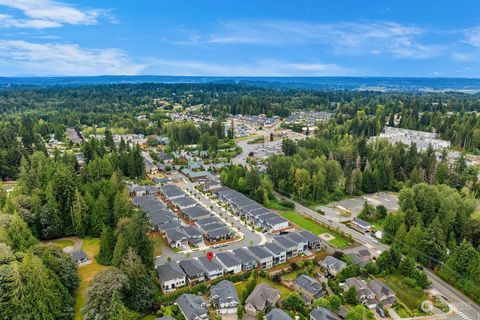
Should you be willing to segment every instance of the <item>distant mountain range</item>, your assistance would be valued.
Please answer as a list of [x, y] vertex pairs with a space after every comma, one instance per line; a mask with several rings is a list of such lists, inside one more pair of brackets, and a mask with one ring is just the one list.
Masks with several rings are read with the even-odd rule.
[[344, 90], [398, 91], [429, 92], [456, 91], [470, 93], [480, 92], [480, 79], [466, 78], [417, 78], [395, 77], [218, 77], [184, 76], [96, 76], [92, 77], [0, 77], [0, 86], [4, 87], [15, 86], [47, 86], [58, 85], [62, 86], [79, 85], [115, 84], [124, 83], [233, 83], [258, 86], [266, 88], [290, 88], [316, 90], [329, 90], [333, 89]]

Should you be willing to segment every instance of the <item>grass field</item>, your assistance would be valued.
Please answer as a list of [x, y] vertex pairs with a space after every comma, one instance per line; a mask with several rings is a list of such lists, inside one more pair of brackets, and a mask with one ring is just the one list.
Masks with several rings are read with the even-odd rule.
[[286, 211], [281, 213], [281, 215], [288, 220], [295, 224], [301, 228], [309, 231], [317, 235], [325, 233], [328, 233], [335, 237], [335, 238], [329, 241], [330, 244], [338, 248], [346, 248], [352, 244], [344, 237], [342, 235], [331, 230], [317, 222], [304, 216], [293, 211]]
[[427, 299], [425, 292], [420, 288], [413, 288], [409, 286], [403, 282], [401, 276], [397, 275], [390, 275], [380, 280], [385, 282], [396, 294], [398, 299], [405, 304], [405, 305], [414, 316], [423, 315], [419, 308], [422, 301]]
[[248, 140], [249, 139], [258, 137], [258, 135], [254, 135], [256, 134], [252, 135], [241, 137], [234, 138], [235, 143], [236, 142], [244, 140]]
[[152, 241], [154, 249], [154, 254], [155, 256], [159, 256], [162, 255], [163, 249], [165, 247], [165, 243], [162, 237], [157, 233], [150, 233], [149, 235], [149, 239]]
[[51, 242], [57, 247], [61, 249], [65, 248], [66, 247], [75, 245], [73, 240], [63, 239], [65, 240], [52, 240]]
[[85, 305], [85, 292], [88, 287], [90, 282], [94, 278], [95, 274], [106, 267], [99, 264], [95, 261], [94, 257], [98, 253], [99, 249], [99, 238], [94, 238], [92, 239], [84, 239], [83, 241], [82, 250], [86, 253], [88, 257], [92, 262], [91, 264], [85, 265], [78, 268], [78, 271], [80, 279], [80, 284], [75, 295], [76, 302], [75, 305], [75, 320], [80, 320], [83, 318], [81, 310]]

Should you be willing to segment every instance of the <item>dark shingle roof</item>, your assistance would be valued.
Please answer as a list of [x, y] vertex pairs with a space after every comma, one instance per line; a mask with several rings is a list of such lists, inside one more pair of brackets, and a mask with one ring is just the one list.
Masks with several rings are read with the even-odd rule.
[[257, 246], [248, 247], [247, 249], [256, 257], [259, 259], [266, 259], [273, 256], [272, 255], [272, 254], [261, 246], [257, 245]]
[[188, 238], [184, 231], [180, 228], [178, 227], [176, 228], [168, 229], [165, 231], [169, 240], [174, 241], [180, 241], [185, 240]]
[[323, 293], [321, 284], [317, 281], [309, 276], [305, 275], [301, 275], [296, 278], [295, 283], [297, 285], [305, 290], [311, 294], [317, 299], [323, 296]]
[[210, 292], [211, 292], [211, 296], [215, 304], [234, 303], [238, 304], [239, 300], [238, 295], [234, 286], [232, 282], [227, 280], [224, 280], [211, 287]]
[[265, 317], [266, 320], [292, 320], [292, 319], [286, 312], [282, 310], [277, 308], [273, 308]]
[[180, 266], [189, 277], [194, 277], [204, 273], [205, 271], [203, 267], [198, 261], [194, 259], [189, 259], [191, 260], [184, 260], [179, 262]]
[[194, 205], [198, 204], [197, 203], [194, 199], [187, 195], [184, 196], [184, 197], [173, 199], [172, 202], [176, 205], [180, 207], [184, 207]]
[[295, 247], [296, 249], [297, 245], [297, 244], [286, 237], [282, 236], [278, 236], [273, 239], [277, 242], [277, 244], [286, 249], [289, 249]]
[[247, 250], [244, 248], [240, 248], [233, 250], [233, 252], [237, 258], [238, 258], [244, 263], [256, 262], [257, 259]]
[[221, 252], [223, 253], [219, 253], [216, 255], [220, 262], [227, 267], [227, 268], [236, 266], [241, 264], [241, 262], [236, 256], [229, 252]]
[[310, 318], [313, 320], [335, 320], [339, 319], [338, 317], [329, 310], [321, 307], [316, 307], [318, 308], [313, 309], [310, 315]]
[[223, 266], [219, 264], [219, 263], [216, 257], [214, 257], [210, 262], [206, 256], [202, 256], [198, 258], [199, 263], [204, 267], [204, 269], [211, 272], [219, 270], [223, 270]]
[[177, 298], [176, 302], [179, 307], [185, 315], [187, 319], [208, 319], [208, 313], [207, 309], [206, 302], [202, 297], [190, 294], [183, 294], [178, 298]]
[[177, 197], [181, 196], [182, 197], [186, 195], [184, 191], [183, 191], [178, 187], [174, 185], [170, 184], [168, 185], [166, 185], [160, 188], [161, 192], [168, 198]]
[[84, 251], [80, 250], [76, 250], [70, 254], [74, 262], [79, 262], [84, 260], [88, 260], [88, 258], [85, 253]]
[[185, 274], [183, 270], [179, 267], [177, 263], [172, 261], [173, 262], [168, 262], [164, 264], [160, 265], [156, 267], [157, 273], [159, 277], [163, 282], [168, 281], [176, 279], [185, 277]]
[[182, 210], [184, 211], [182, 212], [192, 220], [196, 220], [201, 217], [206, 217], [210, 215], [210, 212], [200, 205], [196, 205], [196, 206]]
[[285, 253], [285, 249], [284, 249], [278, 245], [274, 243], [266, 243], [264, 246], [266, 249], [276, 255], [278, 255], [284, 253]]
[[228, 228], [224, 227], [221, 228], [209, 231], [207, 235], [206, 233], [206, 236], [212, 239], [223, 237], [227, 237], [231, 235], [233, 233]]

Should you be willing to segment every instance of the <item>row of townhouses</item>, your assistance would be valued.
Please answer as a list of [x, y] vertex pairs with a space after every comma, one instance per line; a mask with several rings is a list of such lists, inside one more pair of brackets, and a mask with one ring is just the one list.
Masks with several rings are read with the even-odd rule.
[[221, 276], [235, 274], [257, 268], [268, 269], [280, 264], [285, 263], [288, 259], [305, 253], [310, 250], [315, 251], [323, 248], [324, 244], [322, 240], [317, 236], [305, 230], [276, 236], [273, 242], [262, 245], [258, 245], [242, 248], [238, 248], [231, 251], [217, 253], [213, 259], [209, 261], [204, 257], [194, 258], [177, 262], [173, 261], [157, 266], [157, 272], [163, 292], [167, 292], [189, 284], [193, 285], [206, 280], [213, 280]]

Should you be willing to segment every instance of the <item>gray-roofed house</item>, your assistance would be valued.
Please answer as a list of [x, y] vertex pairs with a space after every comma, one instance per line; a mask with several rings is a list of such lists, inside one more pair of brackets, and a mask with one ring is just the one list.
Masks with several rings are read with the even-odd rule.
[[244, 271], [253, 269], [257, 267], [257, 258], [252, 255], [247, 249], [243, 248], [239, 248], [234, 250], [233, 251], [234, 255], [242, 262], [242, 270], [245, 270]]
[[187, 195], [183, 196], [185, 197], [182, 197], [174, 199], [171, 201], [173, 205], [175, 205], [178, 209], [183, 210], [190, 208], [192, 208], [198, 205], [198, 202], [191, 197]]
[[89, 261], [88, 257], [87, 256], [84, 251], [80, 250], [77, 250], [72, 252], [71, 251], [70, 255], [75, 264], [80, 264], [85, 263]]
[[316, 251], [322, 249], [325, 245], [321, 238], [307, 230], [303, 230], [298, 232], [299, 235], [306, 239], [307, 239], [309, 249]]
[[375, 294], [368, 285], [364, 283], [361, 279], [354, 277], [345, 280], [343, 287], [347, 290], [352, 287], [356, 288], [360, 302], [370, 309], [374, 308], [377, 304], [377, 300], [375, 298]]
[[271, 268], [273, 265], [273, 255], [270, 251], [266, 250], [263, 246], [258, 245], [256, 246], [247, 247], [247, 248], [251, 254], [257, 258], [258, 265], [262, 268], [267, 269]]
[[273, 308], [269, 313], [265, 315], [264, 319], [267, 320], [292, 320], [292, 319], [286, 312], [282, 310], [277, 308]]
[[289, 226], [289, 221], [275, 213], [274, 214], [273, 212], [268, 214], [257, 217], [262, 221], [262, 227], [266, 230], [270, 232], [273, 231], [277, 231], [288, 228]]
[[293, 242], [297, 244], [297, 250], [298, 254], [302, 254], [303, 253], [307, 250], [308, 246], [308, 241], [297, 232], [293, 232], [285, 235], [284, 236]]
[[361, 266], [361, 267], [365, 266], [368, 261], [372, 258], [372, 254], [371, 253], [367, 248], [363, 247], [361, 247], [351, 254], [352, 260], [352, 264]]
[[210, 289], [211, 296], [211, 300], [213, 305], [220, 314], [236, 314], [239, 303], [240, 302], [234, 285], [231, 281], [224, 280], [213, 286]]
[[166, 230], [176, 228], [181, 227], [181, 223], [179, 221], [175, 220], [176, 221], [171, 221], [163, 224], [159, 226], [158, 225], [158, 230], [165, 232]]
[[193, 226], [187, 226], [183, 227], [183, 229], [184, 232], [187, 236], [189, 244], [197, 244], [202, 242], [203, 240], [203, 233], [199, 230]]
[[333, 276], [335, 276], [344, 269], [347, 265], [346, 263], [332, 256], [326, 256], [322, 262], [320, 263], [326, 270], [326, 272]]
[[302, 295], [309, 305], [312, 301], [323, 297], [324, 295], [321, 283], [311, 277], [307, 275], [299, 275], [296, 279], [292, 285], [292, 288], [298, 292]]
[[311, 311], [309, 318], [309, 320], [337, 320], [340, 318], [337, 316], [329, 310], [325, 308], [319, 307], [317, 307]]
[[256, 286], [255, 288], [245, 301], [245, 312], [250, 315], [256, 316], [260, 311], [265, 311], [268, 306], [272, 306], [276, 304], [280, 297], [280, 292], [276, 289], [265, 283], [263, 283]]
[[370, 231], [371, 227], [371, 224], [366, 221], [359, 218], [355, 217], [353, 221], [353, 225], [354, 224], [361, 229], [365, 231]]
[[284, 249], [280, 246], [274, 243], [266, 243], [263, 247], [273, 254], [273, 266], [284, 263], [286, 262], [286, 250]]
[[216, 256], [221, 264], [224, 266], [225, 274], [235, 274], [241, 272], [242, 264], [241, 262], [233, 253], [229, 252], [220, 252], [222, 253], [217, 253]]
[[217, 229], [211, 230], [206, 233], [205, 234], [206, 239], [211, 242], [215, 242], [223, 240], [232, 238], [233, 235], [231, 230], [226, 227], [223, 225], [222, 227]]
[[169, 245], [173, 248], [179, 248], [187, 244], [188, 240], [188, 237], [180, 226], [176, 228], [173, 228], [165, 230], [166, 238]]
[[187, 279], [188, 283], [193, 284], [204, 281], [205, 279], [205, 271], [203, 267], [197, 260], [193, 259], [188, 259], [190, 260], [183, 260], [179, 262], [180, 267], [182, 268], [187, 276]]
[[216, 257], [214, 257], [210, 262], [206, 256], [202, 256], [198, 258], [199, 263], [201, 264], [205, 271], [205, 274], [209, 280], [211, 280], [215, 279], [224, 275], [224, 268], [218, 261]]
[[183, 294], [178, 298], [177, 298], [176, 302], [185, 318], [188, 320], [199, 320], [208, 319], [208, 313], [207, 304], [203, 297], [191, 294]]
[[290, 240], [286, 237], [282, 235], [278, 236], [277, 235], [274, 239], [277, 244], [286, 250], [286, 255], [287, 259], [298, 256], [298, 245], [294, 242]]
[[195, 206], [182, 210], [182, 214], [188, 219], [191, 221], [195, 221], [209, 217], [212, 214], [206, 209], [200, 205], [195, 205]]
[[186, 275], [182, 269], [178, 265], [176, 262], [171, 261], [161, 265], [157, 266], [156, 269], [158, 275], [161, 288], [163, 292], [167, 292], [186, 285]]
[[172, 200], [181, 198], [185, 196], [186, 194], [185, 192], [178, 187], [174, 185], [170, 184], [166, 184], [168, 185], [165, 185], [160, 188], [160, 192], [163, 194], [166, 199], [172, 201]]
[[220, 188], [221, 188], [221, 183], [219, 181], [213, 180], [215, 181], [207, 181], [203, 186], [203, 190], [207, 191], [211, 191], [216, 190]]
[[396, 299], [396, 295], [392, 289], [384, 283], [378, 279], [374, 279], [368, 282], [368, 286], [373, 292], [374, 293], [377, 300], [382, 306], [389, 306], [395, 304]]

